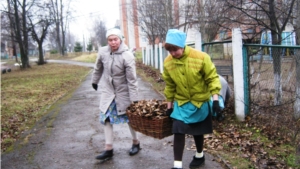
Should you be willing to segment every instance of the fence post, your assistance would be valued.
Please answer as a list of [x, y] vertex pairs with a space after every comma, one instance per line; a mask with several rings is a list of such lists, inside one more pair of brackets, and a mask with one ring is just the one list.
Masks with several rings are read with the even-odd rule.
[[154, 67], [152, 66], [154, 66], [154, 62], [153, 51], [153, 45], [149, 45], [150, 47], [150, 59], [151, 63], [150, 61], [150, 66]]
[[154, 56], [155, 60], [154, 58], [155, 65], [155, 69], [158, 69], [158, 46], [156, 43], [154, 46]]
[[145, 50], [144, 52], [145, 48], [143, 46], [142, 49], [142, 63], [145, 64]]
[[146, 48], [146, 65], [150, 65], [150, 52], [149, 45], [147, 45]]
[[232, 41], [233, 61], [233, 73], [234, 87], [235, 109], [235, 113], [238, 119], [238, 120], [243, 121], [245, 120], [245, 110], [244, 89], [245, 84], [244, 80], [243, 65], [243, 53], [242, 46], [243, 48], [242, 40], [242, 36], [240, 28], [235, 28], [233, 30], [232, 37]]
[[196, 36], [195, 45], [195, 49], [202, 51], [202, 40], [201, 33], [198, 31], [197, 30]]
[[144, 49], [144, 63], [146, 66], [147, 60], [147, 46], [145, 46]]
[[163, 66], [164, 58], [163, 60], [164, 57], [162, 53], [162, 43], [159, 43], [159, 64], [160, 62], [159, 67], [160, 73], [163, 73]]
[[149, 45], [148, 48], [148, 65], [151, 66], [151, 61], [152, 63], [151, 59], [152, 61], [151, 56], [151, 45]]

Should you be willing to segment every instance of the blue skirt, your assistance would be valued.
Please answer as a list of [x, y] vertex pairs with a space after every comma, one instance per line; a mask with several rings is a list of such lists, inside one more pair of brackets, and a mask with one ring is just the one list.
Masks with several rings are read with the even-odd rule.
[[117, 112], [117, 110], [115, 100], [113, 100], [106, 112], [107, 113], [100, 112], [100, 122], [101, 124], [105, 124], [105, 120], [106, 121], [108, 117], [111, 124], [115, 124], [128, 123], [129, 121], [128, 116], [126, 114], [122, 115], [118, 115]]

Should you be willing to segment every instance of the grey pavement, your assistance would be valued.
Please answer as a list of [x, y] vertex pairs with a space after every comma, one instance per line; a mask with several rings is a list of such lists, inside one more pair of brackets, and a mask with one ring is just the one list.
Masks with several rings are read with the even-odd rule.
[[[92, 89], [91, 84], [91, 71], [80, 86], [74, 92], [67, 95], [59, 100], [46, 111], [50, 112], [38, 122], [33, 129], [25, 133], [24, 138], [19, 140], [12, 152], [6, 153], [1, 155], [1, 168], [6, 169], [99, 169], [169, 169], [173, 167], [173, 145], [172, 147], [173, 135], [159, 140], [139, 133], [138, 135], [142, 148], [138, 154], [134, 156], [129, 156], [127, 151], [131, 148], [132, 141], [130, 132], [126, 124], [122, 124], [114, 125], [114, 157], [110, 160], [102, 163], [95, 159], [95, 156], [99, 154], [103, 149], [105, 144], [103, 126], [99, 122], [99, 92]], [[139, 92], [139, 100], [145, 100], [156, 99], [163, 100], [164, 96], [152, 89], [151, 84], [144, 81], [139, 76], [138, 80]], [[183, 168], [187, 168], [195, 152], [187, 149], [191, 147], [193, 143], [192, 138], [186, 138], [186, 146], [183, 157]], [[212, 155], [205, 153], [206, 163], [200, 168], [215, 169], [222, 169], [221, 164], [217, 163], [215, 159]], [[84, 66], [92, 67], [93, 64], [80, 63], [76, 62], [76, 64]]]

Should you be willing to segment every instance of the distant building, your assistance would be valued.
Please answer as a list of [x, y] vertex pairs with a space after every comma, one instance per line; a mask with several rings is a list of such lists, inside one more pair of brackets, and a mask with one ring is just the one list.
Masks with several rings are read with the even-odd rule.
[[[130, 47], [128, 48], [132, 48], [136, 47], [138, 49], [144, 46], [146, 46], [147, 42], [147, 40], [140, 37], [140, 31], [141, 33], [139, 26], [133, 23], [133, 19], [137, 19], [137, 12], [136, 10], [137, 0], [121, 0], [119, 1], [120, 13], [120, 27], [124, 34], [125, 39], [125, 43]], [[131, 13], [133, 13], [133, 17], [132, 15]]]
[[[133, 20], [137, 20], [138, 19], [137, 14], [138, 16], [137, 6], [138, 0], [119, 0], [120, 16], [120, 20], [119, 24], [120, 28], [124, 34], [125, 39], [125, 43], [130, 47], [128, 48], [132, 48], [137, 47], [135, 48], [139, 49], [146, 46], [148, 44], [148, 40], [146, 36], [147, 35], [144, 35], [140, 27], [136, 24], [134, 24]], [[187, 43], [193, 43], [195, 42], [196, 34], [198, 33], [196, 29], [192, 28], [188, 28], [187, 31]], [[179, 3], [184, 3], [185, 0], [173, 0], [172, 2], [174, 11], [178, 11], [179, 5]], [[178, 12], [174, 12], [174, 17], [175, 17], [177, 21], [176, 25], [180, 25], [179, 23], [180, 21]], [[158, 39], [155, 43], [159, 43]]]

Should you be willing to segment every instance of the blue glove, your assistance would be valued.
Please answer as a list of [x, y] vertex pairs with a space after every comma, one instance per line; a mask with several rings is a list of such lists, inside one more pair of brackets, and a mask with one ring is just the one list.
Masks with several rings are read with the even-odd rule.
[[214, 113], [216, 113], [217, 117], [218, 122], [219, 121], [223, 121], [224, 120], [224, 116], [221, 111], [221, 106], [220, 108], [219, 101], [218, 100], [214, 100], [213, 103], [213, 104], [212, 108]]

